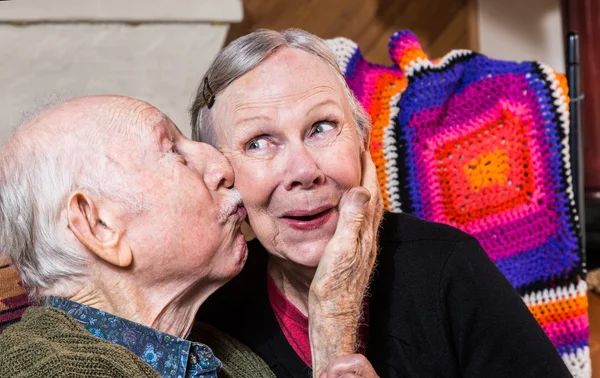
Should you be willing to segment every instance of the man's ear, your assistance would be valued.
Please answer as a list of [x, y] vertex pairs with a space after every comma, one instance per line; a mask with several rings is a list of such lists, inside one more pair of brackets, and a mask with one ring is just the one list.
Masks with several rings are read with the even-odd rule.
[[89, 250], [104, 261], [119, 267], [126, 267], [130, 265], [132, 261], [132, 252], [130, 247], [123, 237], [125, 232], [119, 226], [118, 218], [112, 209], [106, 204], [95, 202], [87, 195], [79, 191], [72, 194], [68, 200], [67, 213], [69, 226], [76, 238]]

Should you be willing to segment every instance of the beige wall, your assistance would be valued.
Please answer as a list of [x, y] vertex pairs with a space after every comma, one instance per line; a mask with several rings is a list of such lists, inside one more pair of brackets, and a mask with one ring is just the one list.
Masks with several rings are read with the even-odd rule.
[[563, 37], [560, 8], [560, 0], [478, 0], [478, 20], [480, 51], [491, 57], [509, 60], [536, 60], [541, 61], [553, 67], [557, 71], [564, 72]]
[[47, 102], [49, 98], [60, 97], [64, 98], [93, 94], [121, 94], [149, 101], [170, 116], [186, 134], [190, 134], [187, 108], [196, 85], [212, 60], [223, 45], [231, 23], [242, 21], [242, 0], [19, 0], [0, 3], [0, 66], [0, 144], [8, 137], [25, 112]]

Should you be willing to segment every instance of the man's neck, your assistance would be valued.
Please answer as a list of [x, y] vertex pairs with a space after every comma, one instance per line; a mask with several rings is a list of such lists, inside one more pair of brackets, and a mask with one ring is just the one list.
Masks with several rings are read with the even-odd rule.
[[268, 272], [275, 284], [285, 297], [288, 300], [306, 316], [308, 316], [308, 297], [310, 286], [316, 270], [316, 268], [308, 268], [286, 261], [270, 258], [268, 266]]
[[185, 290], [176, 287], [168, 288], [163, 287], [150, 289], [141, 285], [129, 285], [116, 283], [111, 285], [110, 289], [87, 284], [71, 296], [65, 296], [71, 300], [112, 314], [137, 323], [150, 327], [183, 339], [187, 337], [192, 327], [197, 310], [204, 301], [214, 290], [202, 296], [197, 294], [204, 291], [198, 284]]

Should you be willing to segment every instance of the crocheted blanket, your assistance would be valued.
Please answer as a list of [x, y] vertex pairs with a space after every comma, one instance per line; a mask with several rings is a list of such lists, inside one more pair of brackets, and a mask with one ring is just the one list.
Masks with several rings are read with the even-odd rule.
[[512, 62], [495, 60], [467, 50], [454, 51], [436, 61], [429, 60], [413, 34], [403, 31], [393, 35], [389, 42], [389, 53], [393, 64], [388, 67], [370, 63], [363, 58], [357, 45], [348, 39], [338, 38], [326, 42], [336, 54], [349, 86], [372, 118], [371, 151], [376, 164], [386, 208], [392, 211], [405, 211], [425, 219], [452, 225], [476, 237], [490, 257], [521, 295], [528, 307], [554, 344], [575, 377], [591, 377], [585, 274], [577, 214], [575, 205], [569, 156], [569, 113], [566, 80], [549, 67], [539, 62]]

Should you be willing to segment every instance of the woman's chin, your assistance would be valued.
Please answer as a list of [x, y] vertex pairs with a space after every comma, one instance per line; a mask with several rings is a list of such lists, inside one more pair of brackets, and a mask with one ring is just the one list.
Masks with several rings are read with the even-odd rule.
[[307, 268], [312, 268], [316, 269], [323, 254], [327, 241], [313, 241], [311, 242], [305, 242], [299, 245], [291, 246], [288, 250], [286, 254], [287, 259], [297, 264]]

